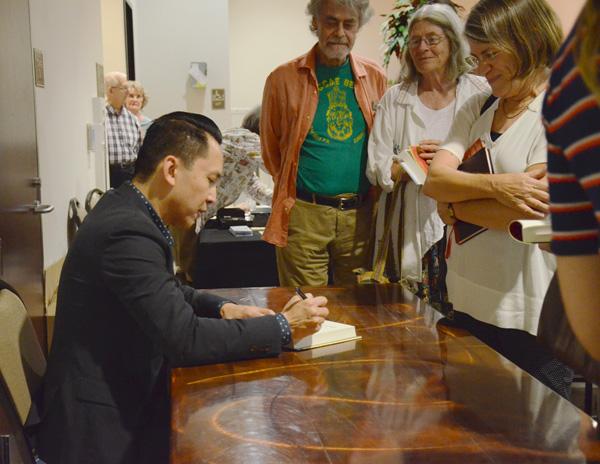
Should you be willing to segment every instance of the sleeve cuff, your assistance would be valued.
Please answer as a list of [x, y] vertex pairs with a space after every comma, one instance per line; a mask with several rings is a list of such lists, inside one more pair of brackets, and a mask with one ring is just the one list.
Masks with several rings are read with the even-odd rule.
[[216, 313], [218, 318], [222, 318], [221, 314], [221, 310], [224, 305], [228, 303], [236, 304], [238, 304], [233, 301], [226, 299], [219, 302], [216, 307]]
[[281, 330], [281, 341], [282, 347], [291, 343], [291, 329], [289, 324], [287, 320], [283, 314], [279, 313], [275, 316]]

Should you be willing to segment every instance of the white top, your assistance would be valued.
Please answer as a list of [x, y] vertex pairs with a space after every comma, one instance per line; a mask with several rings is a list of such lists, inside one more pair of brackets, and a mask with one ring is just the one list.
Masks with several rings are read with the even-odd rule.
[[455, 112], [456, 98], [445, 107], [441, 109], [432, 109], [428, 107], [418, 98], [415, 110], [416, 114], [422, 119], [425, 124], [425, 138], [429, 140], [438, 140], [445, 141], [447, 137], [453, 121]]
[[[554, 256], [540, 250], [538, 246], [519, 243], [511, 239], [506, 231], [488, 230], [461, 245], [456, 244], [454, 237], [450, 238], [451, 253], [447, 262], [448, 266], [447, 283], [449, 298], [455, 309], [469, 314], [478, 320], [501, 327], [520, 329], [536, 335], [543, 299], [556, 266]], [[495, 111], [498, 107], [498, 100], [480, 116], [480, 111], [486, 96], [475, 96], [466, 103], [457, 115], [448, 139], [442, 148], [449, 151], [461, 161], [465, 151], [480, 137], [489, 149], [495, 173], [522, 172], [534, 164], [547, 162], [547, 145], [541, 115], [541, 111], [544, 95], [540, 94], [530, 104], [527, 109], [494, 143], [491, 139], [490, 131]]]
[[[391, 167], [394, 155], [394, 148], [398, 152], [425, 139], [433, 138], [428, 131], [429, 127], [425, 120], [427, 116], [419, 109], [419, 105], [423, 106], [417, 94], [417, 82], [410, 84], [399, 84], [390, 88], [383, 97], [378, 107], [368, 144], [368, 158], [366, 174], [371, 183], [382, 188], [377, 217], [375, 251], [376, 256], [383, 235], [385, 216], [384, 212], [387, 196], [393, 189], [393, 182], [391, 178]], [[394, 257], [394, 265], [396, 272], [401, 278], [414, 282], [420, 282], [422, 274], [421, 259], [425, 254], [443, 235], [443, 224], [437, 213], [435, 201], [421, 193], [422, 188], [409, 181], [404, 192], [403, 233], [403, 242], [399, 244], [400, 210], [400, 201], [393, 205], [392, 226], [392, 247], [390, 251]], [[484, 78], [468, 74], [459, 79], [456, 94], [456, 100], [440, 112], [447, 111], [448, 125], [450, 125], [455, 114], [471, 96], [484, 92], [488, 96], [490, 91]], [[399, 262], [399, 247], [402, 251], [402, 267]]]

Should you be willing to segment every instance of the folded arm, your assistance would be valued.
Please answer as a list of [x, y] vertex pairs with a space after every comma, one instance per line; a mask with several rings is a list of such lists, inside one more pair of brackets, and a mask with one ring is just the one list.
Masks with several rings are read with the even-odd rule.
[[[468, 173], [456, 170], [461, 163], [452, 153], [446, 150], [438, 150], [431, 164], [428, 177], [424, 186], [424, 193], [440, 202], [458, 204], [459, 202], [476, 201], [472, 204], [464, 207], [463, 214], [470, 216], [495, 203], [487, 202], [478, 205], [477, 200], [492, 200], [514, 211], [518, 214], [515, 218], [539, 218], [541, 213], [546, 214], [548, 210], [548, 187], [546, 177], [546, 165], [542, 163], [533, 165], [522, 173], [484, 174]], [[505, 213], [503, 222], [511, 216]]]
[[[157, 344], [174, 365], [194, 365], [277, 355], [281, 350], [281, 332], [274, 316], [230, 320], [218, 318], [224, 299], [180, 285], [165, 266], [165, 246], [148, 236], [133, 230], [119, 232], [118, 236], [113, 237], [103, 253], [102, 274], [105, 283], [145, 334]], [[198, 313], [204, 315], [209, 317], [199, 317]]]
[[480, 200], [471, 200], [453, 203], [454, 214], [457, 219], [491, 229], [506, 231], [511, 221], [519, 219], [543, 219], [546, 215], [541, 212], [533, 210], [528, 213], [517, 210], [506, 206], [496, 200], [490, 199], [484, 199]]

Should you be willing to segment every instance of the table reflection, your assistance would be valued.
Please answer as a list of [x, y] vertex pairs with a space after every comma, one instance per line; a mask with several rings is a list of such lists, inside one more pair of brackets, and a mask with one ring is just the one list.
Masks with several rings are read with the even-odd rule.
[[[517, 462], [562, 463], [599, 462], [600, 451], [590, 419], [561, 397], [465, 332], [445, 325], [440, 314], [396, 286], [365, 286], [351, 289], [327, 288], [312, 291], [330, 298], [331, 319], [356, 325], [362, 340], [346, 345], [334, 345], [327, 350], [296, 353], [288, 352], [275, 359], [249, 361], [175, 370], [173, 374], [173, 412], [172, 463], [204, 462], [227, 463], [247, 462], [274, 463], [298, 462], [403, 463], [513, 463]], [[287, 289], [244, 289], [219, 292], [230, 298], [242, 297], [245, 303], [280, 307], [292, 291]]]

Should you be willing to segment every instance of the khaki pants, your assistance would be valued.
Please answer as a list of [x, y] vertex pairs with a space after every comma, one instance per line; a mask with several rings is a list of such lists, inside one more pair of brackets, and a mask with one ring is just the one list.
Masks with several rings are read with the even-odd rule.
[[280, 286], [323, 286], [328, 284], [328, 269], [331, 261], [334, 284], [339, 285], [350, 285], [356, 283], [356, 276], [352, 273], [355, 268], [364, 267], [367, 263], [367, 258], [371, 225], [371, 203], [367, 200], [360, 208], [343, 211], [333, 207], [314, 204], [297, 199], [290, 215], [288, 234], [288, 246], [276, 249], [277, 263]]

